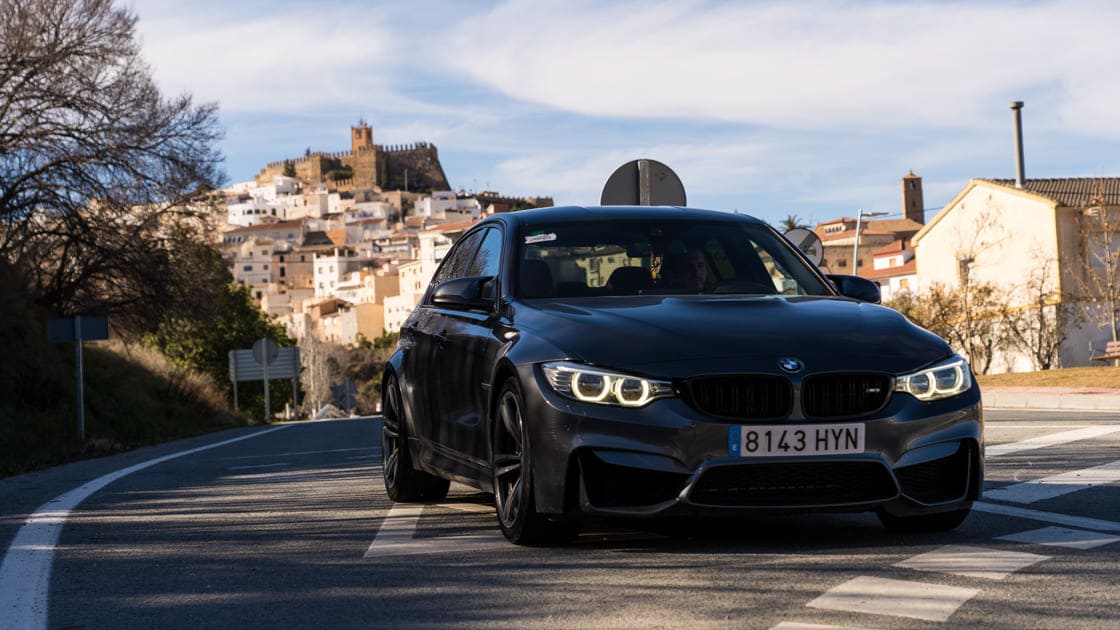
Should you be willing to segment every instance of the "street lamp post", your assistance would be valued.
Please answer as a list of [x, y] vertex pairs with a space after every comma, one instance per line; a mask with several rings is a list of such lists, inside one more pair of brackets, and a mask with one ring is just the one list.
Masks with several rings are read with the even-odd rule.
[[861, 224], [863, 217], [885, 216], [888, 212], [865, 212], [863, 208], [860, 208], [857, 213], [857, 221], [855, 233], [855, 240], [853, 252], [852, 275], [858, 275], [858, 256]]

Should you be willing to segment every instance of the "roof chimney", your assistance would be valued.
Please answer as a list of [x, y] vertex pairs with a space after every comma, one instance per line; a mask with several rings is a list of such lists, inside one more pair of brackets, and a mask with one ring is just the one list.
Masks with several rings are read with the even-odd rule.
[[1016, 164], [1016, 173], [1015, 184], [1016, 188], [1023, 188], [1025, 179], [1024, 168], [1024, 158], [1022, 134], [1021, 109], [1024, 103], [1020, 101], [1015, 101], [1011, 103], [1010, 108], [1013, 112], [1013, 121], [1015, 136]]

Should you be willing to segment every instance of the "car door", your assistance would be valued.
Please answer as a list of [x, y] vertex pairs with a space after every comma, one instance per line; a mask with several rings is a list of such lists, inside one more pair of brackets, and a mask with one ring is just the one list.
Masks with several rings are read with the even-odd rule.
[[438, 416], [445, 425], [439, 432], [455, 455], [477, 470], [489, 466], [484, 417], [491, 368], [501, 343], [495, 333], [502, 253], [503, 232], [496, 226], [481, 231], [482, 237], [470, 265], [465, 272], [465, 277], [489, 277], [493, 279], [483, 286], [483, 294], [492, 298], [491, 308], [447, 308], [439, 311], [444, 341], [438, 353], [438, 363], [445, 377]]
[[446, 339], [445, 315], [431, 304], [432, 288], [449, 279], [464, 277], [473, 259], [482, 235], [477, 232], [462, 238], [453, 246], [437, 270], [419, 306], [405, 323], [401, 332], [403, 342], [410, 344], [410, 351], [402, 370], [410, 377], [404, 385], [409, 389], [404, 393], [412, 401], [414, 437], [420, 441], [423, 451], [419, 456], [426, 460], [431, 458], [434, 445], [448, 444], [448, 436], [441, 434], [444, 424], [438, 417], [441, 411], [441, 400], [447, 390], [449, 375], [441, 361]]

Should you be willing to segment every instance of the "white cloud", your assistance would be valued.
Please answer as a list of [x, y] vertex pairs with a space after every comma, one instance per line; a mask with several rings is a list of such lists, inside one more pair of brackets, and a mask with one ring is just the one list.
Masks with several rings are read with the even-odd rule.
[[164, 90], [170, 93], [190, 92], [201, 101], [217, 100], [224, 111], [299, 112], [326, 106], [355, 108], [355, 119], [360, 113], [359, 106], [371, 107], [370, 95], [381, 92], [391, 99], [396, 99], [388, 89], [396, 49], [393, 34], [368, 13], [342, 7], [324, 11], [317, 7], [262, 9], [258, 13], [240, 14], [229, 8], [201, 6], [199, 11], [184, 11], [182, 5], [167, 5], [157, 2], [141, 2], [134, 8], [140, 18], [138, 29], [143, 40], [144, 54]]
[[843, 126], [866, 128], [913, 125], [959, 127], [978, 126], [992, 105], [1048, 89], [1058, 100], [1066, 127], [1120, 135], [1120, 119], [1109, 115], [1108, 104], [1118, 92], [1110, 71], [1120, 59], [1110, 28], [1120, 19], [1120, 5], [1106, 2], [972, 3], [925, 2], [908, 4], [811, 2], [751, 3], [670, 2], [580, 3], [511, 0], [461, 26], [445, 62], [509, 96], [565, 110], [594, 116], [696, 118], [813, 129]]

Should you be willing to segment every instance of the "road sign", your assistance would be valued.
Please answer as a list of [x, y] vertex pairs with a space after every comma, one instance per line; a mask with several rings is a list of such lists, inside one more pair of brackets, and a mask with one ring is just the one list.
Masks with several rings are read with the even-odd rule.
[[86, 315], [82, 316], [53, 318], [48, 319], [48, 341], [52, 343], [71, 342], [75, 341], [79, 338], [84, 341], [108, 340], [108, 321], [107, 316], [94, 316]]
[[82, 342], [88, 340], [103, 340], [108, 339], [108, 321], [106, 316], [85, 316], [77, 315], [72, 317], [52, 318], [48, 319], [48, 341], [52, 343], [74, 342], [76, 351], [77, 408], [79, 440], [84, 452], [85, 433], [84, 422], [84, 383]]
[[684, 187], [679, 177], [667, 166], [654, 160], [640, 159], [624, 164], [614, 171], [604, 186], [601, 196], [601, 205], [662, 205], [683, 206], [687, 205]]
[[299, 347], [279, 347], [272, 339], [261, 339], [255, 343], [253, 349], [229, 350], [229, 362], [230, 376], [234, 386], [234, 408], [239, 409], [237, 382], [242, 381], [263, 381], [265, 393], [265, 422], [271, 421], [271, 407], [269, 383], [272, 379], [291, 378], [293, 389], [293, 408], [298, 404], [298, 377], [300, 373]]
[[252, 349], [252, 355], [256, 362], [262, 365], [268, 366], [275, 361], [278, 355], [279, 347], [273, 340], [266, 338], [262, 338], [255, 343]]
[[814, 264], [819, 266], [823, 258], [823, 248], [821, 240], [817, 234], [810, 230], [805, 228], [795, 228], [785, 233], [785, 237], [802, 251]]

